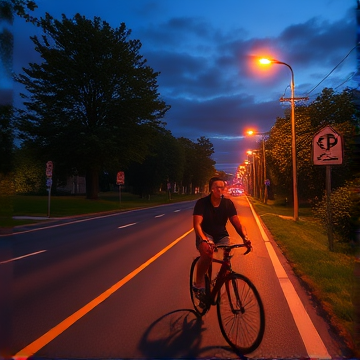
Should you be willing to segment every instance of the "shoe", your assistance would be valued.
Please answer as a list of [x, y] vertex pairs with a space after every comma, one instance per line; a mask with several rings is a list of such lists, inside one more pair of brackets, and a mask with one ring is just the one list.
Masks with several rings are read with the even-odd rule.
[[207, 299], [206, 295], [205, 288], [198, 288], [194, 286], [193, 287], [193, 291], [195, 296], [199, 301], [199, 307], [203, 309], [205, 309], [207, 306]]

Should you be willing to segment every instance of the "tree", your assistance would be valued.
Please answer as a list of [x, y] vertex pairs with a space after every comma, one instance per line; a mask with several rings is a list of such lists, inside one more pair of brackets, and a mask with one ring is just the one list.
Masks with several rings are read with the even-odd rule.
[[15, 192], [18, 194], [46, 194], [46, 184], [45, 167], [45, 163], [42, 162], [36, 159], [36, 157], [32, 154], [30, 150], [23, 147], [15, 150], [14, 156], [16, 163], [13, 177], [14, 175]]
[[140, 164], [134, 162], [129, 168], [128, 184], [130, 184], [133, 188], [134, 193], [138, 194], [141, 196], [151, 195], [157, 192], [163, 186], [170, 182], [172, 183], [181, 181], [185, 163], [185, 156], [184, 151], [177, 139], [173, 137], [169, 131], [163, 129], [155, 132], [152, 138], [152, 145], [150, 148], [150, 152], [143, 162]]
[[[345, 90], [338, 95], [331, 89], [325, 88], [315, 101], [307, 105], [297, 106], [295, 113], [296, 125], [297, 159], [297, 167], [299, 199], [306, 201], [322, 197], [325, 186], [325, 169], [321, 166], [314, 166], [311, 161], [312, 145], [312, 139], [319, 130], [327, 125], [331, 126], [344, 138], [344, 157], [343, 166], [332, 166], [332, 184], [333, 188], [341, 186], [351, 177], [351, 164], [352, 160], [351, 145], [356, 126], [356, 114], [351, 91]], [[277, 191], [291, 199], [292, 179], [291, 144], [291, 127], [289, 115], [286, 113], [284, 118], [278, 118], [270, 133], [269, 138], [266, 142], [267, 156], [267, 166], [272, 186], [277, 188]]]
[[195, 163], [198, 171], [194, 172], [193, 183], [193, 187], [202, 187], [207, 184], [210, 178], [214, 175], [215, 171], [214, 166], [216, 162], [210, 157], [214, 154], [214, 149], [213, 145], [208, 138], [202, 137], [198, 138], [195, 144]]
[[336, 166], [332, 166], [331, 184], [333, 189], [343, 186], [347, 180], [351, 180], [352, 174], [351, 164], [353, 156], [352, 151], [353, 136], [355, 133], [357, 118], [352, 93], [348, 88], [340, 93], [335, 93], [333, 89], [325, 88], [315, 101], [306, 106], [299, 109], [298, 113], [303, 115], [306, 121], [299, 122], [298, 141], [298, 160], [299, 177], [306, 179], [305, 187], [314, 190], [308, 194], [308, 198], [317, 196], [321, 197], [325, 188], [325, 170], [324, 166], [313, 166], [311, 159], [312, 145], [312, 140], [315, 134], [321, 129], [327, 125], [329, 125], [343, 137], [344, 153], [342, 165]]
[[31, 22], [35, 24], [38, 23], [38, 19], [31, 15], [31, 11], [34, 11], [37, 7], [36, 2], [29, 0], [4, 0], [0, 5], [0, 11], [4, 17], [12, 21], [14, 13], [19, 16], [23, 18], [28, 22]]
[[179, 140], [183, 147], [185, 152], [185, 166], [182, 183], [188, 190], [188, 192], [192, 193], [194, 188], [204, 186], [215, 173], [215, 161], [210, 158], [214, 152], [213, 144], [206, 137], [200, 137], [196, 143], [186, 138], [181, 137]]
[[40, 23], [45, 32], [41, 40], [35, 36], [31, 38], [43, 60], [41, 64], [32, 63], [15, 79], [26, 87], [27, 94], [22, 94], [27, 111], [20, 110], [17, 125], [21, 137], [27, 146], [38, 149], [39, 154], [46, 154], [44, 161], [51, 159], [55, 164], [56, 168], [65, 171], [75, 168], [80, 172], [86, 172], [87, 198], [97, 199], [99, 172], [103, 169], [119, 169], [134, 161], [142, 162], [148, 153], [149, 140], [147, 135], [151, 129], [159, 129], [165, 125], [161, 120], [169, 108], [159, 97], [156, 80], [159, 73], [153, 71], [139, 53], [141, 46], [140, 40], [128, 40], [131, 33], [122, 22], [119, 28], [112, 29], [108, 23], [96, 17], [91, 21], [77, 13], [72, 20], [62, 15], [62, 21], [55, 20], [47, 13], [45, 19], [41, 19]]
[[292, 187], [291, 149], [291, 126], [290, 117], [284, 118], [277, 118], [275, 124], [272, 128], [268, 139], [265, 144], [266, 150], [266, 159], [267, 171], [269, 175], [273, 192], [286, 197], [291, 198], [291, 194], [290, 190]]
[[7, 106], [3, 105], [4, 106], [0, 106], [0, 157], [1, 161], [0, 162], [0, 173], [5, 174], [9, 173], [12, 169], [13, 161], [13, 144], [14, 136], [11, 122], [12, 116], [12, 106], [8, 105]]

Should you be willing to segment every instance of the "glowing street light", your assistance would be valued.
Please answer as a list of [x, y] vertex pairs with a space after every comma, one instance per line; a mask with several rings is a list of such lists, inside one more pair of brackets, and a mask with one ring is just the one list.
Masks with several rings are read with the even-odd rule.
[[295, 93], [294, 75], [293, 70], [289, 64], [273, 59], [262, 58], [258, 60], [260, 63], [265, 65], [272, 64], [278, 64], [287, 66], [291, 72], [291, 96], [290, 100], [291, 104], [291, 117], [292, 139], [292, 163], [293, 185], [293, 192], [294, 210], [294, 214], [293, 216], [295, 221], [297, 221], [299, 217], [298, 216], [298, 202], [297, 179], [297, 168], [296, 161], [297, 163], [296, 152], [296, 142], [295, 119], [295, 100], [294, 91]]

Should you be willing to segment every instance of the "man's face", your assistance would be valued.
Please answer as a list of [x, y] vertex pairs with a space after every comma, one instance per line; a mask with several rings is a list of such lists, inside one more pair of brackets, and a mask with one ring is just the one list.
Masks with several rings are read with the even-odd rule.
[[225, 183], [223, 181], [219, 180], [220, 181], [215, 181], [212, 185], [211, 190], [212, 194], [216, 197], [219, 197], [219, 199], [224, 192], [225, 188]]

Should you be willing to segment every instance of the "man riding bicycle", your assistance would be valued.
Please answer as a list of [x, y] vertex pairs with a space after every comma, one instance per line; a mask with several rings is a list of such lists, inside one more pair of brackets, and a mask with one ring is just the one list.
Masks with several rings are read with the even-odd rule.
[[225, 245], [230, 244], [230, 240], [229, 235], [226, 229], [226, 223], [229, 220], [246, 245], [250, 247], [251, 243], [246, 237], [243, 231], [234, 203], [228, 198], [224, 198], [223, 194], [225, 189], [225, 181], [218, 177], [212, 177], [209, 182], [209, 187], [210, 195], [202, 198], [196, 202], [193, 212], [193, 225], [196, 236], [196, 246], [200, 254], [200, 258], [198, 262], [196, 278], [194, 285], [194, 289], [200, 297], [205, 293], [205, 289], [204, 276], [213, 258], [213, 244]]

